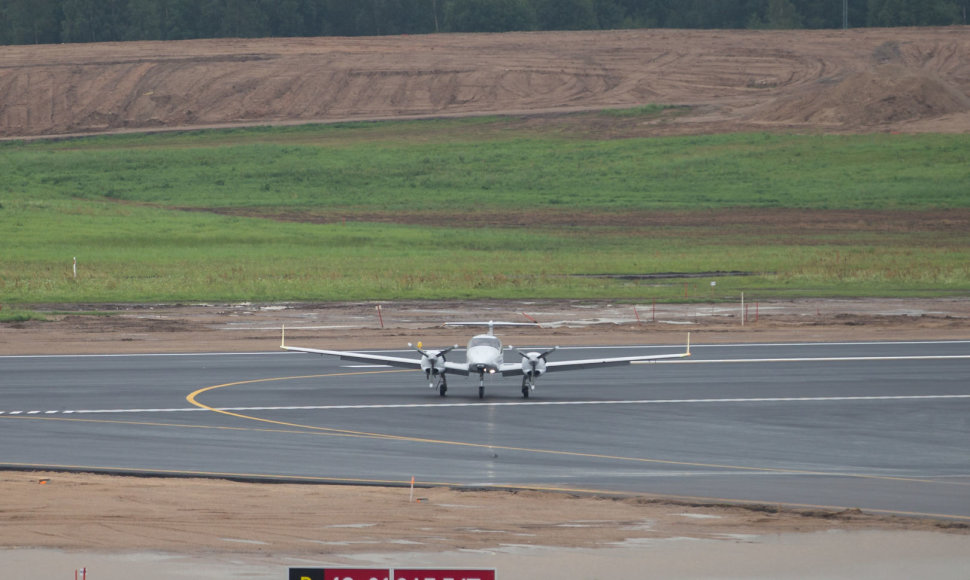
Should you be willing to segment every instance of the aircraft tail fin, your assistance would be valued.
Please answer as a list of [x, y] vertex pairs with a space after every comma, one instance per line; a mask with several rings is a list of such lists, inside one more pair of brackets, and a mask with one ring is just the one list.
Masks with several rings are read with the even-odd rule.
[[445, 326], [488, 326], [488, 334], [494, 334], [494, 327], [499, 326], [522, 326], [539, 327], [539, 323], [525, 322], [488, 321], [463, 321], [459, 322], [447, 322], [442, 325]]

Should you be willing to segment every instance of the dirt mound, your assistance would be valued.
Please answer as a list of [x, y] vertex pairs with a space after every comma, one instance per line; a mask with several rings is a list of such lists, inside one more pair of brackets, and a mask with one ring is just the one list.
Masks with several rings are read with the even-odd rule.
[[931, 73], [913, 72], [896, 66], [875, 71], [860, 72], [835, 83], [821, 81], [805, 94], [782, 98], [761, 110], [760, 118], [768, 121], [814, 125], [820, 127], [853, 125], [874, 128], [895, 123], [970, 111], [970, 98]]
[[540, 114], [657, 103], [690, 105], [690, 113], [666, 116], [632, 127], [621, 135], [722, 132], [765, 128], [852, 131], [891, 130], [944, 130], [964, 133], [970, 127], [970, 36], [963, 27], [834, 31], [708, 31], [654, 30], [435, 35], [364, 38], [240, 39], [0, 47], [0, 138], [113, 131], [484, 114]]

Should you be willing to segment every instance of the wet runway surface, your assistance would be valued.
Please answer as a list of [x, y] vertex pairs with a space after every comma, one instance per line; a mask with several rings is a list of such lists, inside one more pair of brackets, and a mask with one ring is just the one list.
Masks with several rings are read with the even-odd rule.
[[[876, 511], [970, 517], [970, 342], [694, 345], [692, 359], [550, 374], [541, 377], [531, 399], [521, 398], [519, 379], [495, 377], [486, 381], [486, 399], [478, 400], [478, 378], [452, 377], [448, 398], [429, 390], [421, 372], [353, 364], [326, 357], [296, 353], [0, 357], [0, 467], [60, 469], [405, 485], [414, 477], [418, 484], [481, 487], [520, 487], [643, 494], [779, 504], [858, 508]], [[662, 347], [564, 348], [550, 356], [563, 359], [679, 352], [683, 346]]]

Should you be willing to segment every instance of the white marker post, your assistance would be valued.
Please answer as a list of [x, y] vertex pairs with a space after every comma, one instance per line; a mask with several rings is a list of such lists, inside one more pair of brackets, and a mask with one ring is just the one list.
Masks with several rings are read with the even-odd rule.
[[77, 275], [77, 259], [75, 256], [73, 259], [73, 276], [76, 281]]

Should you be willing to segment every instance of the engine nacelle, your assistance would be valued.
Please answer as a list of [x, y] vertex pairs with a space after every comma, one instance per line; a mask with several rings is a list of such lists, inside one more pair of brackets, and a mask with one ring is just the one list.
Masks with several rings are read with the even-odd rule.
[[423, 371], [428, 375], [437, 375], [445, 371], [445, 358], [438, 353], [433, 351], [431, 351], [422, 356], [420, 364]]
[[442, 375], [446, 369], [446, 362], [445, 355], [459, 346], [457, 345], [436, 351], [427, 351], [422, 349], [422, 344], [419, 342], [416, 346], [409, 343], [408, 346], [413, 348], [422, 355], [420, 362], [421, 369], [425, 372], [427, 377]]
[[529, 375], [531, 374], [537, 377], [542, 375], [546, 370], [546, 362], [544, 357], [544, 353], [534, 352], [529, 352], [527, 353], [522, 353], [522, 370], [525, 375]]

